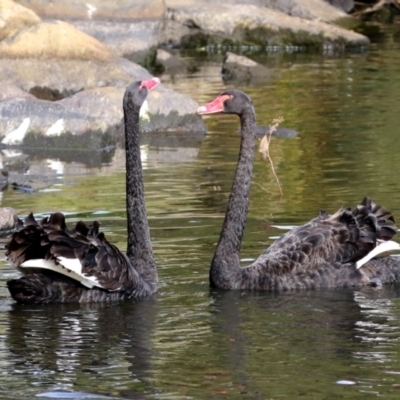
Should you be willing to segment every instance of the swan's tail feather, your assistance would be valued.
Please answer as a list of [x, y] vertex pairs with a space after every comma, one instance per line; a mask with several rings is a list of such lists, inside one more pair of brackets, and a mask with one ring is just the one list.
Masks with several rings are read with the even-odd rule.
[[48, 217], [44, 218], [40, 223], [41, 226], [52, 231], [63, 231], [67, 230], [66, 224], [65, 222], [65, 218], [63, 214], [59, 212], [57, 212], [52, 214]]
[[360, 227], [366, 232], [373, 234], [374, 239], [387, 240], [391, 240], [397, 231], [394, 218], [390, 211], [387, 210], [383, 207], [375, 203], [369, 198], [365, 197], [360, 205], [357, 206], [353, 213]]
[[13, 235], [10, 241], [6, 245], [6, 256], [14, 265], [18, 266], [22, 264], [25, 260], [30, 259], [44, 258], [48, 250], [48, 246], [43, 242], [43, 237], [42, 235], [43, 229], [35, 219], [31, 213], [23, 221], [19, 219], [17, 225], [17, 230]]
[[13, 235], [11, 239], [6, 245], [6, 256], [14, 265], [18, 267], [27, 260], [36, 259], [47, 259], [52, 258], [56, 255], [68, 258], [77, 258], [76, 253], [82, 252], [82, 248], [88, 248], [99, 233], [99, 228], [100, 224], [96, 221], [91, 226], [87, 226], [84, 222], [79, 221], [73, 230], [68, 230], [66, 226], [64, 214], [60, 213], [54, 213], [50, 217], [46, 217], [38, 222], [31, 213], [23, 221], [19, 220], [17, 230]]
[[397, 229], [393, 215], [383, 207], [375, 203], [370, 198], [365, 197], [361, 203], [353, 211], [347, 210], [342, 213], [342, 218], [347, 218], [346, 224], [350, 232], [351, 240], [357, 245], [357, 250], [351, 261], [357, 261], [367, 256], [377, 246], [380, 241], [386, 241], [391, 240], [396, 233]]

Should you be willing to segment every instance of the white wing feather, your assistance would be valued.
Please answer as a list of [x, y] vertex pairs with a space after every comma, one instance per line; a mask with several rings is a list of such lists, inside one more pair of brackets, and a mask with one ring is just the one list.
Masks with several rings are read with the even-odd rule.
[[98, 282], [97, 278], [90, 276], [85, 276], [82, 272], [82, 265], [78, 259], [70, 259], [62, 257], [58, 257], [58, 264], [54, 260], [34, 259], [28, 260], [21, 264], [20, 267], [25, 268], [38, 268], [51, 270], [59, 273], [69, 277], [79, 282], [83, 285], [90, 289], [96, 287], [103, 288], [103, 286]]
[[384, 252], [396, 250], [400, 250], [400, 245], [396, 242], [389, 240], [388, 241], [384, 241], [377, 246], [369, 253], [363, 258], [358, 261], [357, 260], [356, 267], [358, 269], [362, 267], [362, 266], [374, 257], [379, 254]]

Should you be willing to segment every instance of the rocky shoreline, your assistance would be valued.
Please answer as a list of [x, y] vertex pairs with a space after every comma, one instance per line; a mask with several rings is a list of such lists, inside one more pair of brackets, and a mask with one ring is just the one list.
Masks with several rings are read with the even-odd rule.
[[[347, 18], [344, 11], [321, 0], [295, 0], [274, 3], [266, 0], [252, 0], [245, 4], [232, 0], [214, 2], [185, 0], [124, 1], [113, 3], [99, 0], [86, 3], [82, 1], [40, 0], [23, 0], [17, 3], [10, 0], [1, 0], [0, 17], [0, 67], [3, 90], [0, 94], [0, 141], [3, 146], [26, 144], [33, 147], [37, 140], [42, 147], [44, 139], [54, 144], [65, 134], [68, 140], [60, 140], [59, 145], [70, 144], [70, 137], [87, 135], [87, 148], [98, 148], [110, 146], [122, 135], [122, 113], [121, 100], [125, 87], [134, 80], [147, 78], [152, 74], [137, 62], [152, 68], [158, 64], [162, 70], [185, 68], [185, 64], [167, 50], [173, 47], [180, 49], [205, 49], [210, 46], [235, 48], [250, 47], [263, 49], [269, 46], [323, 49], [340, 49], [369, 46], [367, 37], [333, 24], [335, 20]], [[149, 98], [141, 125], [144, 132], [188, 131], [203, 135], [206, 131], [203, 121], [195, 114], [197, 103], [186, 96], [160, 85]], [[231, 56], [222, 69], [223, 76], [239, 76], [249, 80], [268, 72], [263, 66], [255, 65], [249, 68], [251, 61]], [[244, 74], [240, 65], [246, 66]]]

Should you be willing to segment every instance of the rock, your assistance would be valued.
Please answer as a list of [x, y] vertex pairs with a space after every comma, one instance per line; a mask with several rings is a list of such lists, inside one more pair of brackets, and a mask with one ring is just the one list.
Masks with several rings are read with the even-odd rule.
[[360, 34], [316, 20], [307, 20], [296, 17], [292, 17], [277, 11], [251, 5], [211, 5], [207, 7], [196, 6], [176, 9], [168, 8], [164, 42], [177, 46], [197, 48], [212, 45], [240, 46], [244, 44], [262, 49], [268, 46], [296, 46], [318, 48], [324, 49], [367, 46], [369, 42], [368, 38]]
[[75, 19], [124, 19], [128, 20], [145, 18], [149, 19], [156, 18], [161, 18], [165, 12], [165, 4], [163, 0], [120, 0], [116, 1], [100, 0], [90, 0], [90, 3], [85, 0], [19, 0], [19, 3], [31, 9], [43, 17], [50, 18]]
[[346, 12], [347, 13], [349, 13], [354, 7], [354, 1], [352, 0], [326, 0], [329, 4]]
[[162, 49], [158, 49], [157, 52], [156, 57], [156, 61], [157, 63], [162, 65], [165, 71], [172, 73], [186, 68], [187, 67], [187, 63], [177, 57], [173, 55], [167, 51]]
[[221, 73], [225, 81], [232, 80], [239, 81], [247, 84], [256, 83], [262, 81], [267, 81], [271, 79], [274, 75], [273, 71], [262, 65], [244, 56], [237, 55], [231, 52], [227, 52], [225, 56]]
[[56, 171], [53, 171], [53, 174], [49, 175], [42, 170], [40, 173], [34, 174], [21, 174], [17, 172], [10, 172], [8, 177], [9, 185], [12, 189], [21, 191], [27, 193], [31, 193], [48, 188], [56, 183], [58, 178]]
[[101, 120], [109, 127], [121, 124], [123, 116], [122, 103], [122, 99], [124, 94], [125, 88], [109, 87], [100, 87], [81, 91], [72, 96], [57, 102], [57, 104], [62, 105], [65, 109], [76, 113], [80, 112], [88, 116]]
[[4, 58], [0, 60], [0, 78], [2, 82], [7, 82], [16, 86], [29, 93], [33, 94], [41, 99], [54, 100], [59, 100], [87, 88], [108, 86], [125, 87], [133, 80], [150, 78], [150, 74], [142, 67], [123, 58], [116, 58], [109, 62], [102, 62], [98, 61], [86, 62], [79, 60], [63, 60], [51, 59], [47, 60], [27, 59], [10, 59]]
[[4, 40], [0, 43], [0, 57], [20, 58], [53, 59], [84, 60], [107, 62], [112, 60], [115, 55], [109, 48], [94, 38], [80, 31], [70, 24], [60, 21], [53, 22], [43, 22], [22, 30], [12, 37], [8, 39]]
[[10, 37], [18, 31], [22, 29], [36, 24], [40, 22], [41, 20], [34, 12], [29, 9], [22, 6], [13, 1], [9, 0], [0, 0], [0, 40]]
[[[141, 130], [148, 132], [189, 132], [193, 135], [204, 135], [206, 132], [206, 128], [202, 119], [197, 113], [198, 104], [193, 100], [186, 96], [176, 92], [160, 84], [152, 93], [151, 102], [148, 103], [148, 113], [145, 108], [141, 114], [143, 120]], [[148, 118], [145, 117], [147, 113]]]
[[[60, 120], [65, 121], [59, 134], [69, 132], [75, 135], [79, 135], [90, 132], [105, 132], [108, 127], [101, 119], [93, 118], [82, 112], [75, 110], [70, 110], [57, 102], [53, 102], [34, 98], [17, 98], [1, 102], [0, 105], [0, 131], [5, 136], [0, 139], [4, 145], [17, 145], [26, 143], [27, 137], [32, 136], [35, 138], [38, 136], [45, 136], [47, 131], [53, 127]], [[98, 143], [94, 144], [97, 148], [101, 146], [101, 137], [99, 134]], [[68, 144], [73, 147], [73, 142]], [[89, 149], [92, 145], [88, 143]]]
[[[8, 96], [0, 103], [0, 141], [7, 145], [20, 144], [50, 147], [65, 146], [69, 147], [102, 148], [116, 143], [122, 132], [122, 98], [126, 87], [131, 81], [149, 78], [151, 75], [141, 66], [122, 58], [113, 58], [110, 62], [71, 60], [0, 59], [0, 79], [11, 82], [7, 85], [9, 92], [16, 86], [23, 90], [16, 93], [15, 99]], [[151, 95], [153, 99], [149, 104], [150, 117], [143, 121], [143, 130], [148, 131], [186, 131], [192, 129], [205, 134], [205, 126], [201, 118], [196, 115], [197, 104], [189, 98], [160, 86]], [[159, 98], [157, 93], [166, 92], [166, 98]], [[86, 142], [83, 137], [79, 142], [76, 136], [86, 135]], [[62, 134], [69, 134], [62, 139]], [[35, 94], [38, 98], [28, 95]]]
[[155, 20], [142, 20], [133, 22], [121, 21], [99, 21], [81, 20], [73, 21], [74, 26], [86, 33], [94, 37], [105, 44], [119, 56], [128, 57], [131, 61], [142, 62], [149, 49], [157, 47], [160, 40], [161, 34], [163, 27], [163, 22], [160, 18]]
[[[142, 106], [140, 115], [141, 121], [140, 125], [142, 132], [169, 131], [186, 131], [196, 132], [201, 134], [205, 134], [205, 126], [200, 116], [196, 114], [198, 104], [186, 96], [182, 95], [171, 90], [160, 84], [157, 88], [152, 91], [148, 98]], [[122, 134], [123, 130], [122, 118], [123, 120], [122, 100], [125, 88], [108, 87], [88, 90], [80, 92], [71, 97], [58, 102], [71, 112], [75, 111], [79, 111], [84, 113], [92, 118], [96, 118], [103, 123], [107, 124], [108, 128], [113, 130]]]
[[17, 86], [9, 83], [3, 82], [2, 85], [0, 93], [0, 102], [1, 102], [8, 99], [17, 98], [33, 98], [34, 96], [24, 91]]
[[[205, 5], [203, 6], [211, 7], [218, 4], [225, 4], [230, 7], [234, 5], [243, 4], [267, 8], [280, 11], [290, 16], [298, 17], [312, 20], [316, 19], [327, 22], [335, 21], [341, 18], [348, 17], [346, 13], [322, 0], [245, 0], [223, 0], [219, 1], [211, 0], [166, 0], [167, 6], [169, 8], [174, 8], [196, 6]], [[334, 1], [353, 1], [351, 0], [331, 0]]]
[[8, 233], [13, 230], [15, 226], [18, 219], [18, 216], [16, 210], [10, 207], [0, 207], [0, 234], [4, 234]]
[[[18, 98], [0, 102], [0, 132], [4, 134], [0, 139], [4, 145], [20, 145], [38, 147], [99, 149], [115, 145], [123, 137], [123, 119], [122, 100], [125, 88], [108, 87], [85, 90], [65, 99], [55, 102], [33, 98]], [[141, 128], [142, 132], [159, 131], [191, 131], [203, 135], [206, 131], [204, 123], [196, 113], [197, 103], [185, 96], [159, 85], [149, 96], [142, 108], [141, 117]]]
[[279, 11], [290, 16], [302, 18], [302, 19], [315, 20], [327, 22], [333, 22], [342, 18], [349, 18], [347, 14], [340, 9], [329, 4], [322, 0], [282, 0], [278, 1], [274, 0], [263, 0], [263, 4], [265, 7]]

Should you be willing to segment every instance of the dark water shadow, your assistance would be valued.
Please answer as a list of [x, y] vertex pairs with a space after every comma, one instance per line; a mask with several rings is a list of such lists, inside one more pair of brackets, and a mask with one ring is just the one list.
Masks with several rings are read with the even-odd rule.
[[[210, 311], [214, 316], [212, 329], [215, 335], [225, 338], [225, 355], [223, 369], [234, 372], [232, 381], [248, 395], [255, 395], [254, 378], [244, 366], [251, 364], [257, 365], [254, 359], [255, 356], [265, 361], [257, 367], [270, 373], [268, 369], [271, 362], [271, 355], [277, 357], [283, 364], [293, 359], [300, 359], [305, 372], [320, 360], [321, 371], [324, 371], [325, 360], [335, 360], [332, 364], [350, 365], [358, 362], [372, 359], [379, 364], [385, 360], [385, 346], [396, 340], [400, 333], [397, 322], [396, 300], [400, 299], [400, 284], [377, 290], [367, 288], [360, 290], [341, 289], [280, 293], [267, 293], [257, 292], [210, 290], [210, 296], [213, 300]], [[267, 395], [258, 387], [260, 399]], [[373, 359], [382, 349], [382, 358]]]
[[13, 305], [8, 314], [8, 327], [5, 343], [12, 356], [14, 368], [36, 377], [43, 384], [37, 387], [26, 388], [27, 391], [44, 396], [54, 394], [60, 396], [67, 391], [73, 389], [77, 397], [87, 394], [87, 388], [93, 388], [90, 395], [116, 396], [101, 387], [102, 378], [112, 379], [113, 369], [122, 365], [118, 378], [125, 381], [124, 389], [119, 390], [118, 397], [139, 399], [146, 398], [142, 393], [150, 391], [152, 349], [150, 344], [154, 328], [156, 298], [151, 298], [143, 301], [112, 304], [88, 304], [84, 305], [72, 304], [40, 306], [25, 306]]

